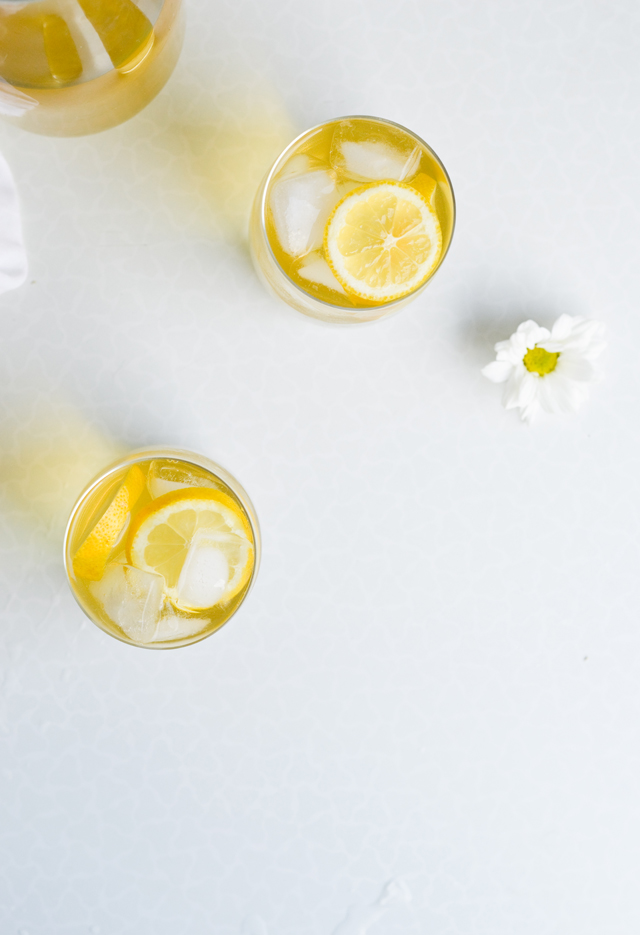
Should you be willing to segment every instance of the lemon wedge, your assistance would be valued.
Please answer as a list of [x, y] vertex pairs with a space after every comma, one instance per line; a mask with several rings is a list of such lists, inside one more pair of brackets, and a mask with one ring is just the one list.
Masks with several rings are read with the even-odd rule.
[[392, 301], [414, 290], [426, 281], [438, 264], [442, 250], [442, 235], [436, 211], [419, 192], [402, 182], [382, 181], [361, 187], [349, 193], [336, 207], [326, 226], [324, 240], [325, 255], [334, 274], [345, 290], [362, 298], [377, 303]]
[[253, 535], [247, 519], [233, 499], [222, 491], [205, 488], [187, 488], [164, 494], [144, 507], [134, 519], [128, 532], [126, 549], [129, 562], [139, 569], [163, 575], [165, 583], [165, 594], [177, 609], [194, 612], [230, 601], [248, 582], [253, 566]]
[[91, 531], [73, 557], [73, 570], [78, 577], [94, 581], [100, 580], [103, 576], [108, 559], [128, 519], [130, 511], [139, 498], [146, 486], [146, 478], [140, 467], [135, 463], [127, 473], [123, 482], [100, 519]]

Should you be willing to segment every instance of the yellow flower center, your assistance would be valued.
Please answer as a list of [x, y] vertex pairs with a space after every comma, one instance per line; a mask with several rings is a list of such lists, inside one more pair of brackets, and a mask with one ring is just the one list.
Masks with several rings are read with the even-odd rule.
[[537, 346], [528, 350], [523, 359], [524, 366], [528, 371], [537, 373], [541, 376], [545, 376], [553, 371], [557, 365], [557, 361], [560, 355], [558, 351], [557, 353], [549, 352], [541, 347]]

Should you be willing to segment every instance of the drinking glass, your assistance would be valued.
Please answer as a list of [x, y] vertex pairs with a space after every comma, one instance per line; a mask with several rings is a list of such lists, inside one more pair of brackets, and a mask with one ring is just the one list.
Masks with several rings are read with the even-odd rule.
[[386, 317], [404, 307], [426, 288], [448, 252], [455, 224], [455, 201], [451, 182], [442, 162], [427, 143], [411, 131], [391, 121], [369, 116], [349, 116], [329, 121], [304, 132], [280, 154], [265, 177], [255, 197], [250, 223], [250, 245], [256, 271], [270, 292], [304, 314], [331, 323], [362, 323]]
[[182, 46], [184, 25], [180, 0], [11, 0], [0, 0], [0, 113], [4, 119], [33, 132], [56, 136], [75, 136], [97, 132], [122, 123], [144, 108], [165, 84], [174, 68]]
[[113, 637], [133, 645], [157, 650], [188, 645], [207, 637], [224, 625], [242, 604], [256, 579], [260, 558], [260, 530], [255, 510], [245, 490], [228, 471], [202, 455], [173, 448], [149, 448], [138, 450], [107, 466], [80, 494], [68, 520], [64, 543], [64, 561], [70, 587], [78, 604], [93, 623]]

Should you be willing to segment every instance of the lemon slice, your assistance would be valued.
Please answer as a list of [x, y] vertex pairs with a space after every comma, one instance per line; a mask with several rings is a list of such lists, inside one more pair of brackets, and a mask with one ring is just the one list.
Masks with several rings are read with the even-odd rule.
[[416, 289], [431, 275], [438, 263], [442, 250], [442, 236], [439, 221], [433, 208], [422, 195], [408, 185], [399, 182], [383, 181], [361, 187], [350, 193], [337, 205], [325, 229], [324, 246], [325, 254], [335, 276], [347, 291], [364, 299], [380, 303], [394, 300]]
[[100, 519], [86, 538], [73, 557], [73, 567], [75, 574], [79, 577], [94, 581], [100, 580], [104, 573], [109, 556], [128, 520], [130, 511], [139, 498], [146, 485], [145, 475], [138, 465], [133, 465], [126, 474], [124, 481]]
[[187, 488], [165, 494], [144, 507], [133, 521], [127, 537], [127, 555], [130, 563], [139, 569], [164, 575], [166, 595], [177, 609], [191, 611], [204, 610], [221, 603], [227, 603], [247, 584], [253, 567], [253, 535], [248, 521], [231, 497], [219, 490], [203, 488]]

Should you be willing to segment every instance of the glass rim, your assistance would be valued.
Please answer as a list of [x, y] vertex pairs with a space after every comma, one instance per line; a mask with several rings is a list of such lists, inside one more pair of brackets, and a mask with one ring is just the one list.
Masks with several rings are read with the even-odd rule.
[[[78, 495], [67, 522], [63, 539], [63, 565], [71, 593], [85, 616], [96, 626], [109, 636], [135, 648], [155, 650], [167, 650], [192, 645], [205, 639], [222, 629], [240, 609], [253, 588], [260, 567], [262, 545], [259, 521], [252, 501], [242, 484], [225, 468], [208, 457], [186, 449], [154, 446], [134, 449], [107, 464], [101, 471], [88, 482]], [[221, 478], [238, 498], [246, 514], [254, 539], [254, 562], [250, 580], [242, 600], [228, 618], [213, 631], [162, 644], [147, 644], [137, 643], [106, 628], [101, 622], [88, 613], [71, 585], [72, 579], [69, 568], [68, 553], [68, 546], [74, 522], [78, 513], [91, 493], [108, 477], [127, 464], [135, 464], [155, 457], [179, 460], [214, 473], [196, 458], [217, 468], [232, 481], [233, 485], [228, 483], [225, 477]]]
[[455, 195], [449, 174], [441, 159], [432, 147], [417, 134], [403, 125], [385, 118], [359, 114], [352, 114], [329, 119], [311, 127], [301, 133], [285, 147], [275, 160], [264, 180], [264, 185], [260, 205], [260, 229], [270, 255], [277, 267], [288, 282], [303, 296], [333, 310], [342, 309], [350, 310], [348, 306], [338, 305], [326, 301], [316, 296], [312, 296], [289, 276], [279, 262], [272, 248], [266, 229], [266, 205], [267, 194], [274, 175], [281, 164], [284, 157], [307, 135], [329, 124], [349, 120], [368, 120], [388, 125], [401, 130], [417, 140], [436, 160], [444, 174], [450, 189], [453, 207], [451, 232], [447, 246], [431, 276], [414, 290], [386, 303], [381, 303], [371, 307], [378, 309], [391, 309], [415, 295], [434, 278], [441, 267], [450, 249], [456, 227], [457, 209]]

